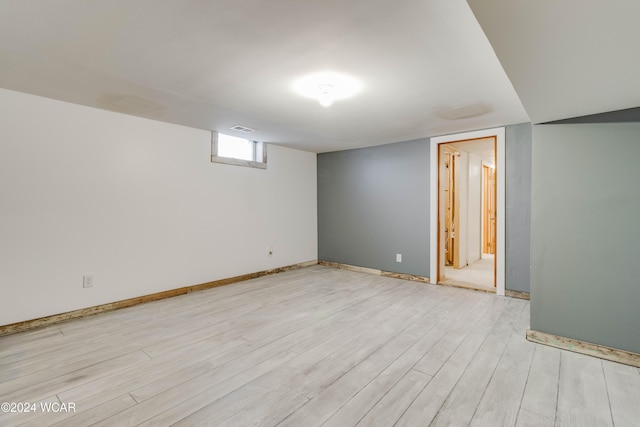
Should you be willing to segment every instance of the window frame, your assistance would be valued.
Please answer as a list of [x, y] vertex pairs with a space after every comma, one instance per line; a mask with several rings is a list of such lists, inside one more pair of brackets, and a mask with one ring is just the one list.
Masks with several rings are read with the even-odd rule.
[[[255, 160], [247, 160], [229, 157], [218, 156], [218, 137], [219, 133], [216, 131], [212, 131], [211, 150], [211, 163], [219, 163], [261, 169], [267, 169], [267, 144], [263, 142], [252, 140], [248, 138], [241, 138], [252, 142], [253, 158]], [[262, 153], [261, 160], [257, 160], [259, 150], [261, 149]]]

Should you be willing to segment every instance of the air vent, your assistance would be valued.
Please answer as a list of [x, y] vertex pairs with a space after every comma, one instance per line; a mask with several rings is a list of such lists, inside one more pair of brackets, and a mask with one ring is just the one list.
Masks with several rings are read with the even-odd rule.
[[255, 129], [254, 129], [239, 125], [235, 125], [235, 126], [230, 127], [230, 129], [241, 132], [246, 133], [251, 133], [255, 131]]

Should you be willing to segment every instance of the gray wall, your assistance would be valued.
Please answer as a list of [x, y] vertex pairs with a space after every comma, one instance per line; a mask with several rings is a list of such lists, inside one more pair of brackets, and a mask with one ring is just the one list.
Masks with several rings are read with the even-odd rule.
[[[429, 222], [430, 218], [429, 195], [429, 138], [361, 149], [318, 154], [318, 231], [319, 259], [322, 260], [429, 277]], [[506, 126], [506, 289], [530, 292], [530, 212], [531, 191], [531, 124]], [[403, 254], [403, 263], [395, 263], [395, 253]]]
[[581, 125], [538, 125], [533, 128], [532, 198], [532, 229], [531, 328], [535, 330], [640, 353], [640, 124], [585, 124]]
[[506, 224], [505, 285], [506, 289], [523, 292], [530, 292], [530, 273], [531, 179], [532, 127], [529, 122], [517, 125], [507, 126], [505, 130], [506, 180]]
[[[317, 158], [318, 174], [318, 253], [321, 260], [429, 277], [429, 138], [368, 148], [319, 154]], [[395, 261], [396, 252], [403, 256], [401, 264]]]

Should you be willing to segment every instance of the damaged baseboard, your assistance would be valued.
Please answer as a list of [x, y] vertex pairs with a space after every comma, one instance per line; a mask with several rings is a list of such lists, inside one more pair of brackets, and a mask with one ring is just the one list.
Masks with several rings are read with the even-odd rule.
[[377, 269], [362, 267], [339, 263], [326, 261], [318, 261], [319, 265], [327, 266], [335, 268], [363, 273], [395, 278], [404, 280], [415, 281], [425, 283], [430, 283], [429, 278], [421, 276], [407, 274], [387, 271]]
[[526, 333], [526, 338], [528, 341], [578, 353], [595, 357], [640, 368], [640, 354], [608, 347], [596, 344], [568, 338], [528, 329]]
[[317, 260], [310, 261], [247, 274], [213, 281], [209, 282], [170, 290], [100, 305], [81, 309], [11, 324], [0, 326], [0, 336], [8, 335], [84, 317], [159, 300], [174, 297], [180, 295], [201, 291], [217, 287], [248, 280], [264, 276], [302, 268], [318, 264]]

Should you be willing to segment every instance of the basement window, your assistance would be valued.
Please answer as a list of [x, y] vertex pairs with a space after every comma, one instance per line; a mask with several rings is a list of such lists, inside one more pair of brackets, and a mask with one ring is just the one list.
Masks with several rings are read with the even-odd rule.
[[267, 159], [266, 144], [261, 142], [224, 134], [212, 131], [212, 150], [211, 161], [215, 163], [220, 163], [257, 168], [266, 169]]

